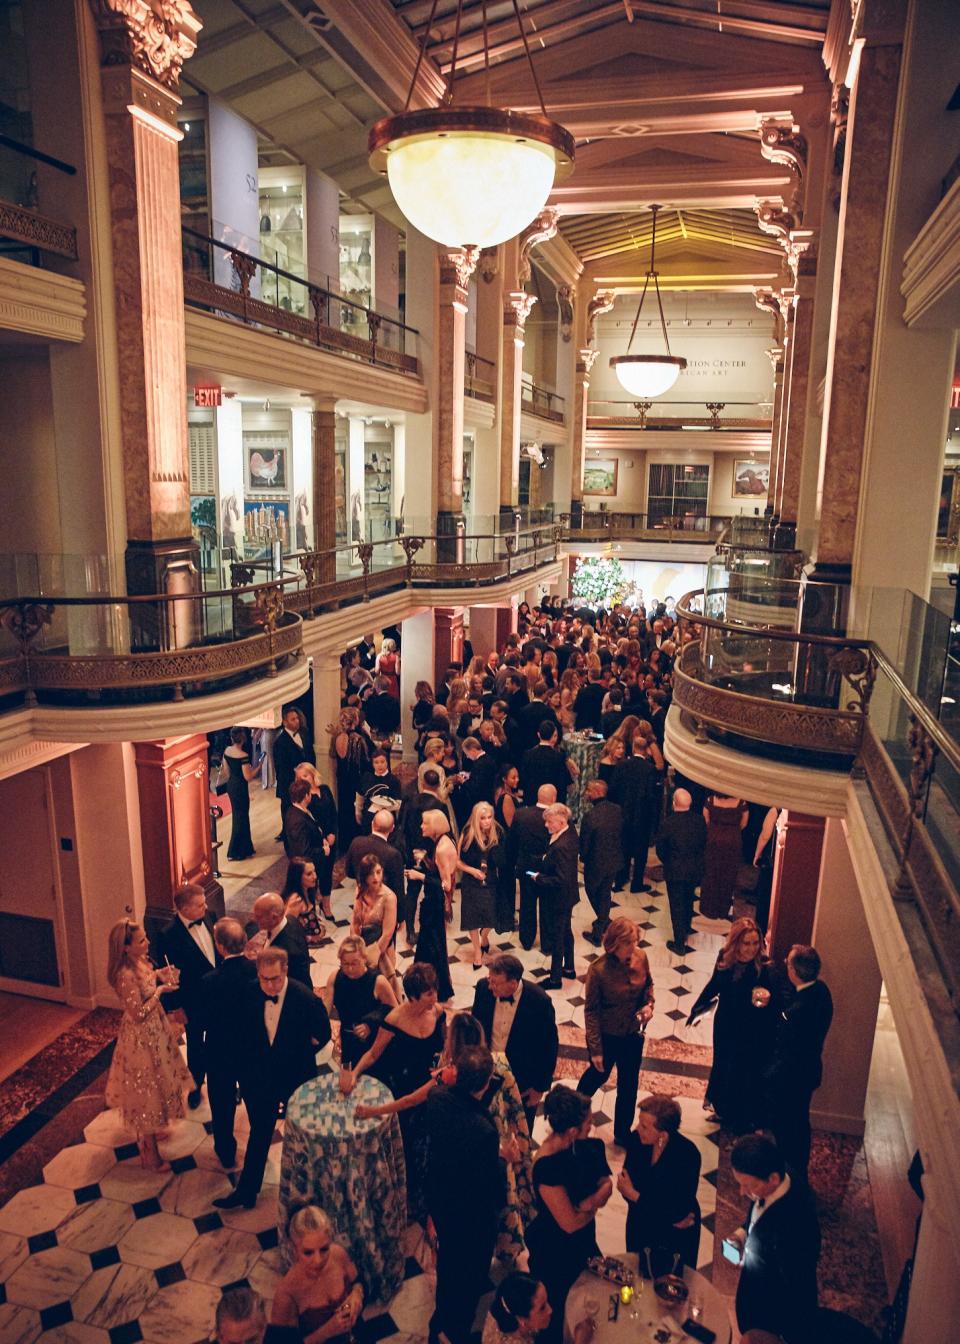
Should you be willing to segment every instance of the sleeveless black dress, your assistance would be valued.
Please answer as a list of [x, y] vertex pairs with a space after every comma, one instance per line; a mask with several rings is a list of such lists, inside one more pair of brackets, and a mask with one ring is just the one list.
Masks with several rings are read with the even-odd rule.
[[250, 812], [249, 783], [244, 777], [244, 766], [251, 764], [251, 757], [245, 753], [239, 757], [225, 753], [223, 758], [228, 765], [229, 775], [226, 791], [231, 803], [232, 826], [227, 858], [238, 862], [254, 855], [255, 851], [253, 846], [250, 825]]

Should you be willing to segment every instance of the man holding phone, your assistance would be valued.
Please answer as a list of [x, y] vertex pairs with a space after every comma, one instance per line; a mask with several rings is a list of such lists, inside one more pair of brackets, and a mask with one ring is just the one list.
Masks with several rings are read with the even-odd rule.
[[731, 1165], [741, 1194], [752, 1200], [745, 1225], [723, 1241], [723, 1257], [742, 1267], [735, 1301], [739, 1330], [762, 1329], [782, 1337], [786, 1344], [810, 1344], [817, 1306], [817, 1263], [820, 1251], [820, 1232], [810, 1194], [792, 1185], [784, 1161], [774, 1141], [754, 1133], [738, 1139], [731, 1152]]

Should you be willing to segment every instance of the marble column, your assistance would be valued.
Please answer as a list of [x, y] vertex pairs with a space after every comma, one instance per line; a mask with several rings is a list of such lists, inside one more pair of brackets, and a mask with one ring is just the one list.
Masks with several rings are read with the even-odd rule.
[[504, 335], [502, 348], [500, 414], [500, 489], [499, 498], [501, 514], [511, 511], [518, 503], [522, 375], [525, 323], [537, 299], [521, 290], [513, 290], [506, 295], [503, 310]]
[[403, 652], [400, 673], [400, 695], [402, 710], [401, 726], [403, 741], [403, 761], [416, 764], [417, 757], [415, 736], [412, 731], [408, 707], [414, 703], [416, 682], [426, 681], [434, 685], [435, 670], [434, 649], [434, 614], [429, 607], [403, 619], [401, 630]]
[[433, 610], [434, 628], [434, 678], [433, 683], [435, 688], [442, 685], [447, 668], [451, 662], [463, 662], [464, 621], [462, 608], [454, 607], [438, 607]]
[[774, 378], [774, 391], [771, 424], [770, 469], [767, 510], [769, 514], [775, 514], [779, 495], [781, 464], [780, 454], [781, 438], [781, 428], [784, 400], [784, 349], [781, 344], [766, 351], [772, 367]]
[[824, 819], [794, 812], [783, 812], [778, 826], [767, 943], [770, 955], [777, 962], [782, 961], [795, 943], [811, 943], [815, 919], [824, 834]]
[[[851, 93], [840, 204], [840, 214], [821, 449], [820, 510], [814, 577], [848, 583], [855, 543], [863, 461], [871, 388], [871, 371], [877, 314], [877, 280], [883, 257], [891, 153], [897, 117], [901, 51], [900, 38], [886, 30], [875, 46], [867, 36], [862, 45], [856, 79]], [[891, 28], [898, 28], [891, 10]]]
[[816, 257], [800, 259], [791, 326], [789, 394], [782, 418], [782, 445], [779, 457], [778, 492], [775, 511], [782, 522], [796, 524], [803, 462], [803, 448], [806, 429], [814, 327], [814, 291], [816, 283]]
[[575, 527], [582, 525], [583, 505], [583, 471], [589, 402], [590, 374], [600, 351], [585, 347], [578, 350], [575, 374], [571, 435], [571, 525]]
[[322, 583], [334, 581], [336, 574], [336, 458], [335, 435], [336, 427], [335, 400], [316, 401], [313, 416], [312, 467], [313, 493], [312, 505], [315, 535], [315, 550], [318, 554], [316, 581]]
[[438, 531], [452, 536], [456, 522], [462, 517], [463, 497], [463, 460], [465, 333], [468, 302], [467, 283], [475, 268], [478, 255], [477, 248], [469, 248], [453, 251], [441, 251], [439, 258], [439, 310], [437, 332], [438, 373], [436, 414], [438, 490]]
[[336, 723], [340, 710], [341, 694], [341, 671], [339, 650], [312, 654], [312, 684], [314, 747], [317, 767], [325, 783], [336, 792], [336, 765], [334, 757], [330, 755], [331, 735], [328, 731], [328, 726]]
[[128, 548], [128, 583], [132, 592], [163, 591], [170, 570], [189, 569], [195, 549], [191, 533], [186, 411], [186, 375], [180, 223], [177, 111], [181, 104], [177, 91], [182, 63], [193, 52], [201, 23], [185, 0], [170, 8], [173, 16], [159, 25], [149, 4], [132, 6], [120, 0], [95, 0], [93, 8], [101, 38], [102, 64], [101, 76], [109, 182]]

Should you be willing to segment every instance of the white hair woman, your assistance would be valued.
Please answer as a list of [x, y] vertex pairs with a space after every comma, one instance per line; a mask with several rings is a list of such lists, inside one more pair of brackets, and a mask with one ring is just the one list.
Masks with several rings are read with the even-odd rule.
[[457, 867], [461, 873], [461, 929], [469, 933], [473, 952], [473, 970], [482, 970], [483, 955], [489, 951], [489, 935], [496, 918], [496, 891], [506, 866], [502, 832], [495, 819], [493, 806], [487, 802], [478, 802], [473, 808], [460, 837]]
[[322, 1209], [311, 1205], [299, 1209], [290, 1220], [288, 1231], [295, 1258], [291, 1268], [277, 1286], [271, 1312], [271, 1325], [295, 1329], [305, 1344], [346, 1344], [363, 1308], [364, 1294], [356, 1269], [346, 1250], [334, 1240], [332, 1222]]

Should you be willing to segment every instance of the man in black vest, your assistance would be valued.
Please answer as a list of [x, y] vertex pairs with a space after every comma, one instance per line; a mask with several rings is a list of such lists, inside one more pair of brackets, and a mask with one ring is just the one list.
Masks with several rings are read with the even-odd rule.
[[523, 966], [519, 959], [509, 954], [498, 954], [490, 964], [487, 979], [479, 982], [476, 988], [472, 1012], [481, 1024], [492, 1051], [505, 1054], [521, 1095], [530, 1134], [540, 1100], [552, 1084], [558, 1051], [558, 1036], [554, 1006], [548, 994], [534, 982], [523, 978]]
[[772, 1129], [795, 1184], [806, 1184], [811, 1140], [809, 1113], [812, 1096], [822, 1082], [822, 1049], [832, 1020], [833, 1006], [830, 990], [820, 978], [821, 960], [815, 948], [797, 944], [791, 948], [786, 961], [787, 976], [794, 991], [793, 999], [784, 1010], [773, 1061], [766, 1075]]
[[164, 1007], [170, 1016], [185, 1027], [187, 1046], [187, 1063], [195, 1085], [188, 1095], [188, 1105], [195, 1110], [202, 1098], [201, 1091], [207, 1068], [205, 1039], [200, 1000], [202, 979], [220, 965], [220, 958], [214, 944], [214, 920], [208, 913], [203, 888], [197, 884], [187, 883], [174, 892], [175, 917], [160, 933], [157, 940], [157, 964], [168, 962], [180, 970], [179, 988], [164, 996]]
[[213, 1201], [218, 1208], [253, 1207], [257, 1200], [279, 1110], [297, 1088], [317, 1072], [315, 1053], [326, 1045], [331, 1036], [329, 1019], [322, 999], [288, 976], [286, 951], [274, 946], [259, 952], [256, 965], [259, 984], [249, 987], [238, 1026], [243, 1040], [239, 1082], [251, 1125], [242, 1173], [233, 1194]]
[[701, 811], [692, 811], [692, 796], [686, 789], [678, 788], [674, 792], [671, 814], [662, 822], [656, 841], [656, 852], [663, 865], [673, 930], [673, 940], [666, 945], [677, 955], [684, 955], [690, 950], [686, 944], [692, 920], [695, 891], [703, 879], [707, 833], [707, 826]]
[[607, 783], [597, 779], [588, 782], [585, 791], [585, 798], [591, 805], [583, 817], [580, 833], [580, 854], [584, 864], [584, 887], [595, 914], [592, 930], [585, 931], [583, 936], [595, 946], [599, 947], [610, 920], [611, 895], [613, 883], [623, 864], [622, 839], [622, 811], [618, 805], [607, 798]]
[[216, 949], [222, 959], [220, 966], [203, 977], [200, 988], [200, 1011], [206, 1034], [208, 1081], [208, 1092], [213, 1128], [214, 1151], [225, 1170], [233, 1170], [236, 1159], [234, 1128], [238, 1086], [244, 1043], [238, 1027], [250, 988], [256, 981], [256, 966], [244, 954], [247, 941], [242, 925], [234, 918], [222, 918], [213, 929]]

